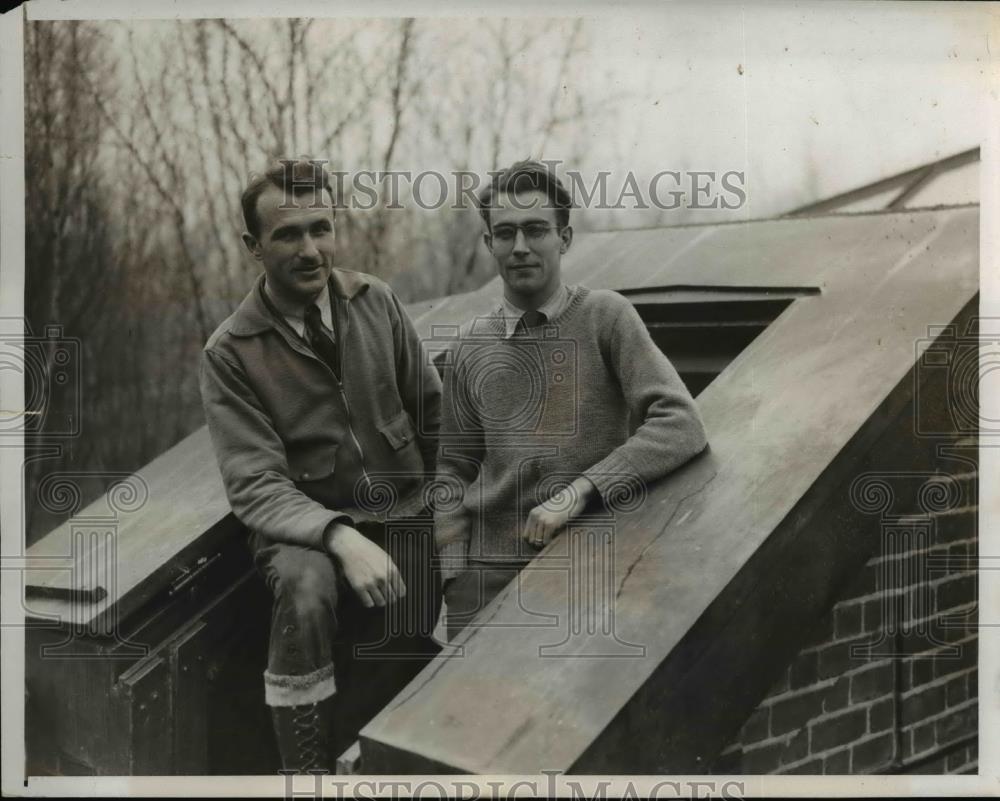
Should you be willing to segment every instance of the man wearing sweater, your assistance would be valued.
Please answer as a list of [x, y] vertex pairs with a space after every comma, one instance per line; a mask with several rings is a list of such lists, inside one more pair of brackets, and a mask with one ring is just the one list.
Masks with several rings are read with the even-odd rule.
[[466, 324], [446, 363], [438, 461], [438, 482], [451, 490], [451, 502], [439, 503], [435, 515], [435, 535], [441, 561], [451, 639], [561, 530], [592, 503], [607, 502], [616, 490], [656, 480], [685, 463], [707, 446], [705, 431], [693, 399], [666, 356], [657, 348], [633, 306], [618, 293], [562, 283], [560, 261], [573, 243], [569, 193], [555, 175], [539, 162], [523, 161], [496, 175], [478, 199], [486, 230], [484, 237], [503, 283], [503, 295], [493, 316]]

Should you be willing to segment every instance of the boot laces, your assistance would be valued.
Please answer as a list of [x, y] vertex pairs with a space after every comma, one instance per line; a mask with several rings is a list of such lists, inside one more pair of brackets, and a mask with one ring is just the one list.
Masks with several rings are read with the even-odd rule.
[[317, 703], [293, 707], [293, 725], [297, 748], [303, 771], [318, 767], [321, 761], [320, 748], [321, 744], [320, 717]]

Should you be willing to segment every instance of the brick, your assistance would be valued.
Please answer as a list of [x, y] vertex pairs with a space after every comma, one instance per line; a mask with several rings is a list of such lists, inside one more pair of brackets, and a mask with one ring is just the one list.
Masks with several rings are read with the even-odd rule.
[[945, 644], [938, 630], [930, 629], [929, 624], [924, 626], [918, 631], [911, 631], [907, 633], [901, 633], [892, 640], [894, 644], [907, 658], [912, 657], [926, 658], [933, 657], [940, 653]]
[[832, 686], [828, 687], [824, 696], [822, 704], [823, 713], [832, 713], [842, 710], [848, 706], [849, 697], [850, 677], [845, 675], [838, 678]]
[[956, 771], [964, 767], [969, 760], [968, 757], [968, 753], [966, 748], [961, 748], [946, 757], [946, 768], [949, 772]]
[[919, 725], [914, 728], [911, 733], [912, 740], [907, 756], [918, 755], [930, 749], [936, 748], [936, 736], [934, 722]]
[[915, 630], [919, 631], [928, 625], [925, 619], [933, 615], [936, 608], [936, 589], [925, 581], [921, 581], [907, 587], [906, 591], [903, 596], [903, 607], [901, 617], [901, 628], [904, 635]]
[[956, 656], [946, 656], [936, 659], [934, 667], [936, 673], [942, 676], [978, 666], [978, 638], [954, 644], [958, 652]]
[[894, 728], [895, 724], [894, 705], [894, 699], [891, 697], [873, 704], [869, 709], [869, 732], [876, 733]]
[[[975, 562], [969, 557], [972, 553], [974, 546], [971, 541], [959, 541], [948, 546], [947, 551], [947, 556], [949, 560], [949, 566], [953, 566], [957, 569], [962, 569], [971, 570], [975, 569]], [[958, 567], [964, 563], [964, 567]]]
[[942, 650], [929, 660], [934, 677], [938, 679], [949, 677], [968, 670], [968, 643], [956, 643]]
[[917, 655], [929, 653], [939, 649], [945, 642], [939, 622], [933, 619], [920, 621], [914, 625], [910, 624], [900, 629], [900, 637], [897, 641], [905, 653]]
[[780, 757], [786, 746], [782, 741], [755, 748], [744, 748], [741, 768], [748, 774], [763, 774], [774, 773], [780, 765]]
[[977, 511], [974, 507], [960, 513], [934, 516], [935, 524], [935, 543], [949, 543], [957, 540], [977, 538]]
[[822, 775], [824, 759], [814, 759], [789, 769], [783, 769], [779, 772], [786, 774], [813, 775]]
[[821, 679], [839, 675], [846, 671], [850, 667], [849, 653], [847, 643], [842, 643], [829, 646], [820, 650], [818, 654], [818, 674]]
[[836, 606], [834, 610], [835, 630], [835, 637], [838, 639], [854, 637], [862, 633], [862, 620], [863, 604], [852, 604]]
[[894, 683], [894, 665], [889, 662], [885, 662], [864, 671], [852, 674], [850, 678], [850, 704], [855, 704], [874, 699], [892, 692]]
[[808, 691], [772, 705], [770, 723], [772, 736], [778, 736], [802, 728], [812, 719], [822, 713], [822, 704], [825, 693], [825, 689], [817, 689]]
[[946, 770], [946, 761], [945, 756], [915, 767], [908, 770], [907, 773], [919, 775], [937, 775], [944, 774]]
[[818, 652], [810, 651], [799, 655], [792, 664], [789, 673], [789, 683], [792, 690], [799, 689], [814, 684], [818, 679]]
[[852, 773], [870, 773], [889, 764], [893, 758], [895, 735], [891, 731], [872, 739], [854, 745], [851, 750]]
[[969, 735], [976, 734], [978, 730], [978, 709], [976, 705], [970, 705], [969, 707], [953, 712], [935, 722], [936, 738], [941, 745]]
[[865, 732], [867, 724], [867, 709], [857, 709], [811, 724], [810, 729], [811, 734], [810, 749], [814, 753], [831, 749], [837, 746], [846, 744], [860, 737]]
[[975, 601], [977, 597], [977, 576], [972, 573], [942, 582], [937, 588], [937, 609], [944, 611]]
[[956, 643], [978, 633], [978, 608], [974, 607], [963, 610], [940, 615], [934, 622], [933, 633], [942, 641], [951, 644]]
[[873, 632], [881, 630], [885, 623], [886, 615], [883, 598], [879, 598], [871, 599], [864, 602], [863, 611], [863, 630], [866, 632]]
[[966, 675], [958, 675], [946, 683], [946, 704], [950, 707], [955, 706], [968, 699], [968, 683]]
[[967, 676], [967, 693], [969, 699], [978, 698], [978, 670], [972, 670]]
[[818, 669], [820, 680], [840, 675], [850, 669], [859, 668], [871, 660], [850, 654], [853, 647], [863, 646], [870, 643], [868, 636], [832, 645], [818, 651], [819, 658]]
[[908, 659], [909, 669], [909, 681], [907, 689], [911, 689], [920, 685], [928, 683], [933, 680], [933, 659], [924, 657], [917, 657]]
[[[947, 665], [958, 665], [960, 660], [962, 648], [964, 641], [958, 641], [951, 643], [945, 643], [936, 639], [935, 647], [920, 656], [928, 658], [932, 666], [932, 671], [937, 678], [957, 671], [947, 669]], [[945, 666], [942, 670], [934, 666], [939, 664]], [[933, 632], [934, 636], [937, 636], [937, 632]]]
[[779, 757], [779, 761], [780, 765], [787, 765], [801, 760], [805, 758], [809, 755], [809, 736], [808, 729], [804, 727], [790, 739], [786, 743], [785, 747]]
[[844, 749], [832, 753], [825, 756], [823, 762], [823, 775], [846, 775], [852, 773], [850, 762], [850, 749]]
[[753, 712], [744, 724], [740, 734], [740, 740], [745, 744], [759, 742], [768, 738], [769, 734], [770, 706], [763, 706]]
[[945, 685], [932, 685], [924, 688], [919, 688], [910, 695], [902, 699], [901, 718], [903, 726], [911, 725], [943, 711], [946, 707], [945, 700]]
[[792, 667], [790, 666], [782, 672], [772, 687], [767, 692], [766, 697], [777, 695], [788, 691], [790, 687], [789, 675]]

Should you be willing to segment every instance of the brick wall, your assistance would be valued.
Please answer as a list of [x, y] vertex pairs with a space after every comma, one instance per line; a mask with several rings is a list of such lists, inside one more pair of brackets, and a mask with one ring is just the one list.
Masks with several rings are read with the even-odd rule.
[[976, 773], [977, 763], [977, 544], [977, 478], [974, 462], [949, 460], [942, 462], [938, 496], [924, 495], [928, 474], [894, 475], [889, 483], [895, 504], [872, 517], [872, 534], [882, 545], [828, 614], [817, 624], [815, 633], [746, 721], [734, 742], [718, 758], [712, 772], [756, 774], [769, 773], [837, 774], [880, 773]]

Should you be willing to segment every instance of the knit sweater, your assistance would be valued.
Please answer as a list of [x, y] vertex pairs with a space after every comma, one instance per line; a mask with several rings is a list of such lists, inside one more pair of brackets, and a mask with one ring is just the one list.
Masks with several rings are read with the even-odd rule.
[[435, 529], [445, 579], [459, 573], [468, 560], [524, 565], [537, 551], [519, 537], [531, 509], [583, 474], [593, 483], [607, 506], [614, 508], [614, 496], [620, 492], [632, 499], [642, 498], [647, 484], [680, 466], [705, 448], [707, 440], [695, 403], [673, 366], [653, 341], [631, 302], [615, 292], [574, 287], [569, 304], [561, 314], [523, 336], [505, 340], [500, 318], [479, 318], [464, 328], [445, 367]]

